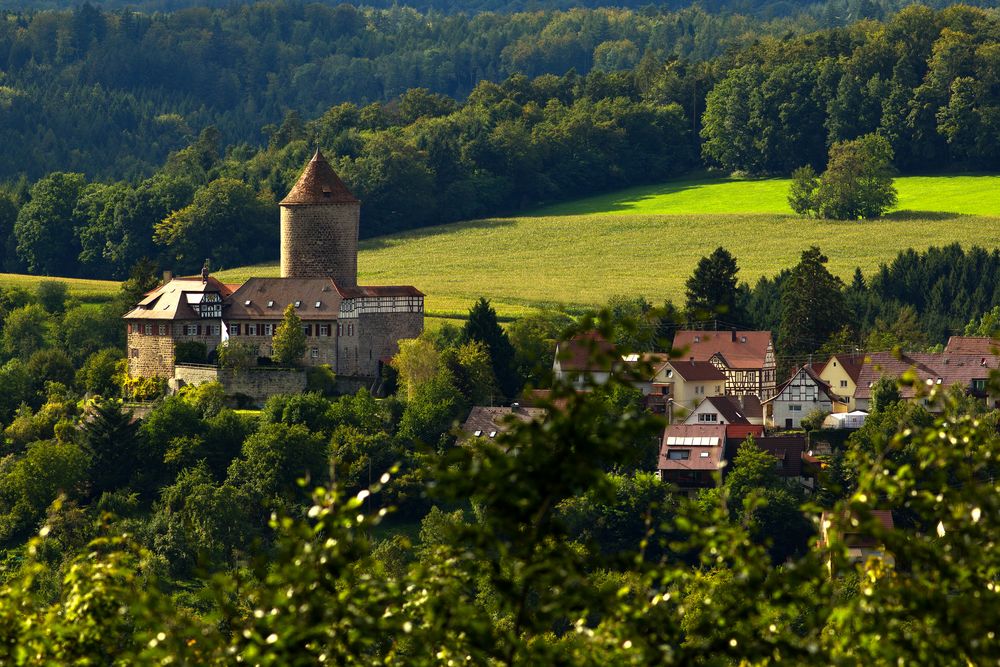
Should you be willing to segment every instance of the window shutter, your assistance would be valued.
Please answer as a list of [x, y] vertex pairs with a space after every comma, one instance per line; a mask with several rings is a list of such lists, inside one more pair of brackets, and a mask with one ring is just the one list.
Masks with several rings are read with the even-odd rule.
[[332, 324], [328, 326], [327, 333], [328, 337], [332, 337], [333, 333], [333, 326]]
[[202, 335], [202, 325], [198, 324], [197, 327], [197, 335]]
[[233, 334], [238, 336], [239, 334], [240, 336], [240, 331], [241, 325], [237, 323], [233, 325]]
[[308, 336], [312, 336], [312, 325], [310, 324], [306, 326], [306, 335]]

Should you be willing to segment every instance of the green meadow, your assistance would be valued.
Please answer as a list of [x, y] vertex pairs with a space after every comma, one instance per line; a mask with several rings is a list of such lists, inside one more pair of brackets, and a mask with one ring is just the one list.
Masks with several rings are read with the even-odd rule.
[[40, 283], [49, 280], [56, 280], [67, 283], [70, 297], [75, 298], [83, 302], [97, 302], [109, 300], [119, 289], [120, 284], [116, 281], [70, 278], [49, 277], [20, 274], [0, 273], [0, 288], [19, 287], [34, 293]]
[[[426, 293], [430, 327], [440, 324], [439, 318], [460, 319], [479, 295], [490, 297], [502, 317], [515, 317], [540, 307], [566, 307], [571, 313], [602, 303], [613, 294], [640, 294], [657, 303], [669, 298], [682, 303], [685, 282], [699, 259], [721, 245], [735, 254], [741, 268], [740, 278], [750, 282], [795, 264], [802, 249], [818, 244], [830, 258], [830, 269], [847, 280], [858, 265], [867, 274], [896, 255], [899, 250], [960, 242], [964, 245], [1000, 246], [1000, 176], [899, 177], [900, 207], [881, 220], [854, 222], [803, 219], [793, 214], [786, 203], [788, 179], [696, 179], [631, 189], [540, 209], [527, 215], [450, 224], [362, 242], [359, 260], [359, 279], [362, 284], [414, 284]], [[278, 275], [276, 264], [222, 272], [227, 280], [238, 281], [251, 275]]]
[[[668, 298], [683, 302], [684, 282], [699, 259], [719, 245], [728, 248], [738, 258], [741, 279], [751, 282], [794, 264], [803, 248], [818, 244], [830, 258], [830, 269], [847, 280], [858, 265], [868, 275], [881, 263], [892, 259], [899, 250], [959, 242], [966, 246], [1000, 247], [1000, 176], [965, 175], [897, 178], [900, 206], [883, 219], [863, 222], [844, 222], [798, 218], [786, 206], [787, 179], [691, 179], [631, 189], [539, 209], [527, 215], [454, 223], [361, 242], [358, 280], [363, 284], [413, 284], [427, 294], [428, 327], [434, 328], [448, 321], [460, 323], [473, 301], [481, 295], [491, 299], [503, 319], [511, 319], [544, 307], [562, 307], [574, 313], [602, 303], [615, 294], [643, 295], [657, 304]], [[109, 297], [118, 288], [114, 281], [68, 279], [71, 295], [87, 302]], [[276, 263], [221, 271], [214, 275], [228, 282], [240, 282], [251, 276], [279, 275]], [[46, 278], [0, 273], [0, 287], [16, 285], [31, 289]]]

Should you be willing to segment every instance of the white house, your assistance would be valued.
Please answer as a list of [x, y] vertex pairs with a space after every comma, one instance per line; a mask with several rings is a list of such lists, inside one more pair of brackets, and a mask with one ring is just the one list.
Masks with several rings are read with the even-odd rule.
[[763, 402], [766, 420], [775, 427], [791, 429], [800, 428], [803, 417], [817, 410], [825, 412], [835, 412], [834, 407], [846, 404], [846, 399], [836, 395], [828, 384], [810, 367], [802, 366], [794, 373], [791, 378], [779, 387], [773, 397]]

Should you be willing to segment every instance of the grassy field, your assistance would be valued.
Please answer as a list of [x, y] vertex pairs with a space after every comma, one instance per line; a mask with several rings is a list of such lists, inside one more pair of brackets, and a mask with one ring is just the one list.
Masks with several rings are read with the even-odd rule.
[[[536, 216], [607, 214], [623, 215], [640, 214], [661, 214], [770, 213], [793, 214], [786, 200], [790, 181], [786, 179], [751, 179], [702, 178], [673, 181], [659, 185], [638, 187], [543, 208], [531, 213]], [[926, 177], [899, 177], [895, 181], [899, 196], [897, 211], [945, 212], [978, 215], [997, 215], [1000, 211], [1000, 175], [955, 175]]]
[[119, 290], [120, 284], [114, 281], [68, 278], [53, 278], [19, 274], [0, 273], [0, 288], [20, 287], [32, 292], [36, 290], [39, 284], [47, 280], [59, 280], [68, 284], [70, 296], [85, 302], [95, 302], [109, 300]]
[[[643, 295], [657, 304], [667, 298], [683, 302], [683, 285], [699, 258], [721, 245], [734, 252], [741, 268], [740, 278], [750, 282], [795, 264], [803, 248], [818, 244], [830, 258], [830, 270], [848, 279], [857, 265], [868, 273], [906, 247], [919, 249], [956, 242], [1000, 248], [1000, 175], [897, 178], [901, 207], [882, 220], [863, 222], [818, 221], [799, 218], [787, 210], [787, 179], [746, 180], [724, 179], [687, 180], [623, 191], [538, 210], [533, 215], [450, 224], [362, 242], [359, 260], [359, 283], [377, 285], [414, 284], [427, 294], [427, 327], [436, 328], [447, 322], [460, 324], [474, 300], [482, 295], [490, 298], [503, 319], [511, 319], [544, 307], [564, 307], [572, 313], [602, 303], [613, 294]], [[117, 290], [117, 282], [70, 279], [71, 293], [84, 300], [96, 300]], [[277, 263], [222, 271], [214, 275], [228, 282], [240, 282], [251, 276], [278, 276]], [[0, 274], [0, 286], [17, 284], [33, 289], [42, 278]]]

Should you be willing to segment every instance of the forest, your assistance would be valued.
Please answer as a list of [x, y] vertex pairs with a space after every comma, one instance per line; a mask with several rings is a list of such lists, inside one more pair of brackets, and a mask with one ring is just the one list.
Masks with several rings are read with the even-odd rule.
[[[496, 24], [512, 31], [519, 21], [583, 22], [569, 43], [579, 45], [590, 24], [642, 27], [644, 36], [602, 42], [589, 51], [600, 52], [599, 64], [556, 61], [536, 68], [523, 59], [511, 67], [519, 71], [558, 70], [565, 74], [513, 74], [495, 83], [474, 76], [463, 99], [426, 88], [409, 88], [385, 102], [331, 104], [328, 97], [295, 104], [265, 68], [258, 74], [272, 83], [263, 88], [235, 83], [233, 90], [270, 90], [292, 107], [274, 106], [281, 121], [260, 127], [267, 144], [227, 143], [227, 134], [250, 132], [213, 113], [202, 130], [186, 115], [171, 115], [168, 124], [185, 129], [164, 145], [145, 135], [95, 128], [96, 144], [130, 160], [137, 152], [103, 142], [105, 136], [144, 138], [143, 154], [160, 145], [158, 168], [145, 177], [149, 164], [113, 169], [134, 174], [118, 181], [97, 175], [86, 146], [69, 151], [78, 157], [37, 178], [9, 182], [0, 195], [0, 237], [7, 239], [2, 268], [39, 274], [123, 278], [141, 258], [182, 271], [196, 270], [207, 256], [216, 268], [239, 266], [275, 257], [273, 235], [258, 233], [276, 220], [276, 203], [288, 190], [315, 146], [323, 147], [346, 182], [363, 201], [362, 236], [368, 237], [450, 221], [493, 215], [644, 182], [656, 182], [706, 167], [747, 174], [785, 174], [806, 163], [821, 168], [832, 143], [876, 132], [890, 142], [895, 168], [904, 173], [997, 169], [997, 157], [992, 148], [1000, 90], [995, 84], [998, 17], [996, 11], [957, 6], [937, 11], [914, 5], [886, 19], [802, 34], [764, 35], [709, 59], [662, 53], [655, 45], [685, 42], [661, 32], [689, 25], [695, 41], [717, 30], [722, 19], [694, 10], [673, 14], [633, 15], [602, 10], [530, 15]], [[117, 56], [96, 46], [119, 40], [88, 38], [93, 48], [74, 51], [73, 65], [60, 65], [49, 40], [30, 41], [38, 15], [0, 41], [24, 73], [38, 67], [107, 76], [109, 68], [87, 64], [90, 58]], [[29, 122], [54, 134], [40, 109], [19, 106], [28, 100], [10, 73], [3, 88], [11, 103], [0, 106], [14, 169], [45, 170], [32, 155], [58, 156], [19, 132]], [[88, 20], [102, 36], [123, 15], [84, 9], [44, 17]], [[161, 17], [134, 17], [137, 36], [185, 34], [154, 29]], [[202, 74], [174, 69], [170, 79], [181, 87], [194, 86]], [[205, 80], [206, 89], [185, 92], [222, 102], [226, 97], [213, 81]], [[125, 116], [88, 113], [86, 119], [101, 123]], [[141, 78], [163, 70], [145, 64], [133, 73]], [[270, 5], [239, 9], [244, 20]], [[536, 54], [551, 43], [526, 38]], [[162, 54], [170, 50], [161, 45], [137, 51]], [[75, 105], [58, 104], [59, 112], [77, 114]], [[394, 8], [386, 17], [419, 16]], [[172, 54], [171, 64], [181, 68], [185, 56]], [[260, 110], [268, 104], [255, 102], [239, 108]], [[358, 9], [331, 9], [359, 18]], [[416, 49], [397, 53], [428, 54]]]

